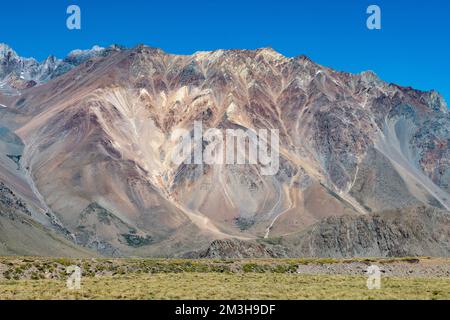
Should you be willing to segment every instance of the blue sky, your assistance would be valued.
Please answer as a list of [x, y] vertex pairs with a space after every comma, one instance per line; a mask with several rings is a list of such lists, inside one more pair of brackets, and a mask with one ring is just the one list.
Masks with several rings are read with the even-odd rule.
[[[251, 49], [270, 46], [286, 56], [307, 55], [315, 61], [338, 70], [353, 72], [373, 70], [384, 80], [424, 90], [437, 89], [450, 103], [450, 0], [415, 1], [411, 0], [342, 0], [336, 1], [316, 0], [240, 1], [194, 0], [189, 1], [139, 0], [116, 1], [108, 0], [29, 0], [25, 1], [3, 1], [0, 10], [0, 41], [9, 44], [21, 55], [42, 59], [51, 54], [62, 57], [75, 48], [89, 48], [96, 44], [104, 46], [115, 43], [131, 46], [141, 43], [160, 48], [171, 53], [190, 54], [196, 51], [235, 48]], [[66, 27], [66, 10], [69, 4], [78, 4], [82, 11], [82, 31], [69, 31]], [[371, 4], [380, 5], [382, 12], [382, 28], [379, 32], [366, 29], [366, 8]]]

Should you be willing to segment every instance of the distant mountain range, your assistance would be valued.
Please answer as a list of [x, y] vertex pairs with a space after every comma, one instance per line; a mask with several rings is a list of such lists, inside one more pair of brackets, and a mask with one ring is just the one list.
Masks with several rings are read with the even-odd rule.
[[[6, 45], [0, 45], [0, 253], [5, 255], [211, 257], [377, 256], [430, 255], [450, 256], [450, 114], [444, 99], [435, 91], [425, 92], [384, 82], [371, 71], [355, 74], [339, 72], [315, 63], [305, 56], [288, 58], [269, 48], [254, 50], [220, 50], [183, 56], [166, 53], [159, 49], [141, 46], [130, 49], [118, 46], [73, 51], [65, 60], [50, 57], [43, 62], [22, 58]], [[279, 171], [273, 176], [260, 175], [259, 164], [228, 164], [218, 165], [176, 164], [170, 160], [176, 146], [170, 135], [177, 129], [193, 130], [194, 121], [202, 121], [204, 128], [256, 130], [279, 130], [280, 148]]]
[[39, 62], [32, 58], [25, 58], [18, 56], [16, 52], [7, 45], [0, 43], [0, 93], [7, 94], [19, 94], [21, 89], [29, 88], [41, 84], [45, 83], [59, 76], [64, 74], [89, 59], [98, 56], [107, 55], [109, 52], [121, 49], [115, 45], [105, 49], [95, 45], [91, 50], [74, 50], [63, 60], [57, 58], [53, 56], [49, 56], [45, 61]]

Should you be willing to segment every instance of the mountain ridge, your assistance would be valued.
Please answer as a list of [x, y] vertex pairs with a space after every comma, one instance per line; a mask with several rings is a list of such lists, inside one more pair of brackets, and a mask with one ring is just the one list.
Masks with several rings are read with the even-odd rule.
[[[231, 238], [245, 240], [278, 237], [296, 233], [329, 217], [354, 216], [424, 205], [449, 210], [450, 116], [444, 99], [434, 91], [421, 91], [386, 83], [369, 71], [354, 75], [318, 65], [305, 56], [286, 58], [272, 49], [242, 50], [220, 50], [189, 55], [172, 55], [155, 48], [138, 46], [132, 49], [113, 48], [105, 54], [99, 50], [57, 77], [36, 85], [15, 88], [15, 94], [0, 93], [0, 124], [8, 134], [15, 134], [22, 143], [1, 143], [5, 154], [0, 157], [0, 179], [14, 189], [21, 190], [22, 197], [34, 206], [34, 215], [50, 226], [55, 226], [70, 239], [83, 239], [80, 244], [98, 248], [97, 243], [108, 249], [101, 253], [118, 252], [122, 255], [169, 256], [182, 255], [207, 245], [214, 240]], [[175, 147], [169, 134], [179, 128], [190, 130], [197, 119], [209, 128], [279, 129], [280, 135], [280, 171], [273, 177], [260, 177], [257, 165], [212, 166], [176, 165], [169, 161]], [[20, 157], [20, 171], [7, 156], [12, 150]], [[94, 204], [100, 208], [87, 215], [86, 209]], [[115, 218], [105, 220], [101, 212]]]
[[[149, 46], [144, 44], [139, 44], [133, 47], [128, 48], [118, 44], [113, 44], [105, 48], [95, 45], [90, 49], [73, 49], [65, 58], [61, 59], [53, 55], [50, 55], [45, 59], [40, 62], [32, 57], [26, 58], [18, 55], [14, 49], [5, 43], [0, 43], [0, 54], [4, 59], [7, 52], [11, 52], [13, 56], [22, 60], [28, 60], [33, 61], [44, 66], [49, 61], [54, 61], [61, 62], [73, 60], [79, 60], [72, 66], [74, 67], [90, 58], [113, 51], [120, 50], [138, 50], [141, 48], [145, 48], [155, 50], [163, 54], [169, 55], [190, 57], [208, 54], [209, 55], [213, 55], [219, 53], [263, 53], [265, 52], [273, 56], [278, 56], [287, 59], [301, 60], [310, 62], [320, 67], [339, 73], [350, 75], [366, 75], [376, 81], [380, 81], [384, 83], [397, 87], [401, 89], [415, 91], [425, 93], [436, 93], [443, 100], [445, 105], [447, 105], [442, 95], [437, 91], [433, 89], [427, 90], [420, 90], [416, 89], [411, 86], [404, 86], [393, 83], [388, 83], [380, 79], [376, 73], [372, 70], [367, 70], [356, 73], [352, 73], [344, 71], [336, 71], [329, 67], [315, 63], [311, 58], [303, 54], [292, 57], [288, 57], [275, 50], [273, 47], [264, 47], [253, 49], [219, 49], [204, 51], [197, 51], [191, 54], [173, 54], [156, 47]], [[54, 76], [56, 77], [70, 70], [70, 69]]]

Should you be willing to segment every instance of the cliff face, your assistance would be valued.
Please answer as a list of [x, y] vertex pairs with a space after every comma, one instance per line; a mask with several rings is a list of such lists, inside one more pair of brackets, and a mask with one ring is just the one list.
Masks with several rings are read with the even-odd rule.
[[[140, 46], [131, 50], [115, 47], [85, 52], [76, 51], [72, 58], [59, 61], [49, 77], [22, 77], [28, 81], [35, 81], [24, 86], [11, 86], [11, 82], [4, 82], [0, 96], [0, 124], [1, 130], [0, 179], [21, 196], [44, 225], [53, 226], [74, 242], [108, 255], [176, 256], [207, 247], [212, 240], [252, 241], [282, 237], [286, 239], [287, 251], [296, 254], [338, 255], [393, 254], [412, 251], [395, 219], [384, 220], [384, 212], [397, 212], [386, 216], [407, 216], [414, 213], [418, 223], [428, 215], [408, 208], [426, 206], [448, 212], [450, 205], [449, 187], [450, 173], [450, 116], [443, 98], [435, 92], [423, 92], [386, 83], [370, 72], [356, 75], [335, 71], [317, 64], [305, 57], [287, 58], [271, 49], [200, 52], [190, 56], [170, 55], [158, 49]], [[204, 129], [279, 130], [279, 171], [272, 175], [261, 175], [261, 163], [242, 165], [177, 164], [171, 160], [177, 146], [170, 136], [178, 129], [193, 131], [195, 121], [202, 121]], [[30, 67], [7, 50], [0, 50], [1, 79], [10, 79]], [[427, 232], [415, 234], [413, 243], [424, 240], [423, 253], [449, 252], [432, 246], [428, 241], [439, 228], [439, 218]], [[347, 229], [354, 235], [354, 248], [331, 244]], [[376, 245], [366, 244], [383, 236], [392, 240]], [[304, 243], [313, 243], [311, 251], [305, 250]], [[292, 240], [301, 233], [302, 243]], [[313, 224], [318, 232], [309, 231]]]
[[286, 246], [294, 250], [289, 254], [295, 256], [346, 257], [380, 256], [385, 257], [408, 256], [450, 256], [450, 217], [446, 211], [427, 207], [419, 207], [394, 210], [366, 216], [329, 218], [320, 222], [301, 234], [288, 236]]

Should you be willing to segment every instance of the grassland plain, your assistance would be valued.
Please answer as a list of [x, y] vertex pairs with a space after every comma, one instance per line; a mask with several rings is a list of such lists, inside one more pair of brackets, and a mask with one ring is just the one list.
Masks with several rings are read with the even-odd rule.
[[[430, 258], [372, 259], [353, 259], [345, 260], [323, 259], [284, 259], [238, 260], [182, 260], [160, 259], [70, 259], [30, 258], [15, 257], [11, 258], [0, 258], [0, 299], [450, 299], [450, 260]], [[383, 273], [381, 290], [369, 290], [366, 285], [366, 267], [373, 264], [379, 265]], [[81, 290], [68, 290], [66, 284], [67, 275], [66, 268], [71, 265], [80, 266], [83, 274]]]

